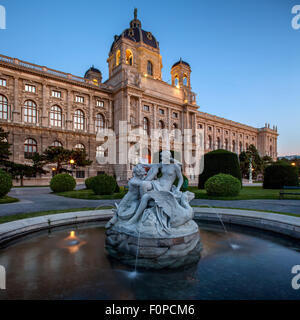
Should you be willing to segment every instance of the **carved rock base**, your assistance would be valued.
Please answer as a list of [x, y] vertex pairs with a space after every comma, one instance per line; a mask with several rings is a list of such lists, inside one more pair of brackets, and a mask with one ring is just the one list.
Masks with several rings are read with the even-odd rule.
[[143, 238], [141, 234], [140, 239], [134, 235], [130, 235], [111, 228], [106, 231], [106, 249], [111, 256], [119, 260], [123, 263], [131, 266], [135, 266], [137, 252], [138, 254], [137, 267], [156, 269], [169, 268], [176, 268], [197, 262], [201, 257], [200, 253], [202, 248], [200, 240], [200, 236], [199, 232], [193, 232], [192, 234], [181, 237], [167, 238]]

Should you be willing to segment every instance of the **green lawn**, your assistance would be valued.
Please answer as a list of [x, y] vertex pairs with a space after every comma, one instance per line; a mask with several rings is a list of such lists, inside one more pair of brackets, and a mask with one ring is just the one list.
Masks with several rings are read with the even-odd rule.
[[[7, 216], [4, 216], [0, 217], [0, 224], [1, 224], [18, 220], [43, 216], [55, 214], [70, 212], [85, 211], [91, 211], [96, 210], [95, 208], [75, 208], [75, 209], [55, 210], [46, 211], [30, 213], [23, 214], [19, 214]], [[97, 208], [98, 211], [99, 210], [111, 209], [114, 207], [109, 206], [103, 207], [105, 206]]]
[[[233, 197], [216, 197], [208, 196], [205, 190], [200, 190], [196, 187], [189, 187], [189, 191], [195, 193], [195, 198], [198, 199], [226, 200], [237, 200], [260, 199], [274, 199], [279, 200], [279, 190], [275, 189], [264, 189], [259, 186], [255, 187], [251, 186], [252, 187], [243, 187], [239, 196]], [[73, 198], [82, 199], [93, 200], [116, 199], [121, 199], [125, 194], [125, 192], [116, 193], [112, 195], [95, 195], [92, 190], [83, 189], [85, 190], [72, 191], [68, 192], [57, 193], [57, 195]], [[298, 196], [284, 196], [284, 199], [289, 199], [300, 200], [300, 191]]]
[[80, 199], [93, 200], [102, 200], [109, 199], [107, 200], [115, 199], [119, 199], [123, 198], [126, 193], [126, 192], [115, 193], [111, 195], [95, 195], [92, 190], [84, 189], [82, 190], [72, 191], [57, 193], [55, 194], [57, 195], [72, 198]]
[[[275, 189], [263, 189], [263, 188], [259, 186], [255, 187], [251, 186], [252, 187], [243, 187], [239, 196], [231, 197], [217, 197], [209, 196], [207, 195], [205, 190], [200, 190], [196, 187], [189, 187], [189, 191], [194, 192], [195, 194], [195, 198], [197, 199], [201, 199], [224, 200], [238, 200], [261, 199], [274, 199], [278, 200], [279, 198], [279, 191], [281, 190]], [[296, 191], [299, 192], [299, 196], [287, 195], [284, 196], [284, 199], [287, 199], [300, 200], [300, 191]]]
[[11, 197], [7, 196], [3, 196], [5, 197], [0, 198], [0, 204], [12, 203], [20, 201], [18, 199]]

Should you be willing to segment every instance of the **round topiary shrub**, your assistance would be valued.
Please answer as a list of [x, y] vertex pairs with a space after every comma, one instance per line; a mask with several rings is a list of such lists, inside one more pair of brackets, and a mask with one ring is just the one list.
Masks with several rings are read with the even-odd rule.
[[10, 175], [4, 171], [2, 170], [0, 170], [0, 197], [2, 197], [6, 196], [11, 189], [12, 187], [12, 179]]
[[215, 196], [237, 196], [240, 192], [241, 188], [241, 184], [240, 180], [233, 176], [228, 174], [222, 174], [222, 173], [214, 176], [208, 179], [205, 184], [205, 188], [208, 195]]
[[206, 181], [211, 177], [216, 175], [220, 173], [229, 174], [235, 177], [242, 182], [242, 179], [239, 162], [237, 154], [223, 149], [219, 149], [208, 153], [204, 155], [204, 169], [203, 173], [199, 177], [199, 183], [198, 185], [199, 189], [203, 189]]
[[114, 193], [116, 189], [116, 185], [117, 185], [115, 178], [111, 176], [104, 174], [100, 174], [102, 175], [99, 175], [92, 180], [91, 187], [93, 191], [96, 195], [110, 195]]
[[68, 174], [57, 174], [52, 178], [50, 183], [50, 187], [53, 192], [60, 192], [71, 191], [75, 189], [76, 183], [75, 179], [70, 175]]
[[268, 189], [280, 189], [284, 187], [285, 186], [297, 186], [299, 185], [298, 176], [298, 171], [297, 167], [294, 167], [288, 164], [283, 164], [282, 162], [280, 163], [276, 163], [269, 166], [265, 168], [264, 175], [263, 188]]
[[94, 176], [95, 177], [90, 177], [86, 179], [85, 178], [85, 183], [86, 189], [92, 189], [91, 184], [92, 186], [92, 180], [96, 177]]

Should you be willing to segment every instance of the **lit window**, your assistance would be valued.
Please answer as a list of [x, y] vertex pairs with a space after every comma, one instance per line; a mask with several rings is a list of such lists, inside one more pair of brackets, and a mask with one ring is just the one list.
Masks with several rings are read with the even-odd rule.
[[147, 74], [151, 76], [153, 76], [153, 65], [150, 60], [149, 62], [148, 60], [147, 65]]
[[148, 135], [149, 133], [149, 122], [147, 118], [144, 118], [143, 121], [143, 129], [144, 135]]
[[149, 111], [150, 109], [151, 108], [147, 105], [144, 105], [144, 109], [143, 107], [144, 111]]
[[117, 67], [120, 63], [120, 61], [121, 53], [119, 49], [116, 54], [116, 65]]
[[98, 86], [99, 82], [98, 83], [98, 79], [93, 79], [93, 84], [97, 86]]
[[186, 86], [187, 86], [187, 75], [184, 75], [183, 80], [183, 85]]
[[0, 86], [6, 86], [7, 84], [6, 80], [4, 79], [0, 79]]
[[76, 144], [74, 148], [76, 150], [82, 150], [82, 152], [85, 148], [85, 146], [84, 145], [79, 143], [80, 144]]
[[33, 93], [37, 92], [36, 91], [36, 87], [32, 85], [25, 85], [25, 91]]
[[83, 111], [79, 110], [76, 110], [75, 114], [74, 115], [74, 128], [78, 130], [84, 130], [84, 125], [85, 119]]
[[58, 127], [62, 127], [62, 109], [58, 106], [53, 106], [51, 107], [50, 118], [50, 122], [51, 126]]
[[131, 65], [133, 65], [133, 56], [132, 52], [128, 49], [126, 51], [126, 64]]
[[96, 151], [96, 159], [100, 161], [101, 161], [100, 159], [105, 157], [105, 151], [104, 147], [100, 145], [101, 146], [97, 146]]
[[166, 112], [162, 109], [159, 109], [159, 113], [162, 115], [166, 114], [164, 113]]
[[63, 146], [61, 142], [56, 140], [56, 141], [53, 142], [51, 146], [54, 147], [62, 147]]
[[179, 79], [177, 75], [175, 77], [174, 83], [176, 87], [179, 87]]
[[0, 95], [0, 119], [7, 120], [8, 118], [8, 101], [6, 97], [2, 95]]
[[104, 102], [100, 100], [97, 100], [96, 105], [98, 107], [104, 107]]
[[97, 114], [96, 118], [95, 129], [96, 127], [96, 132], [98, 132], [104, 129], [105, 127], [105, 121], [103, 115], [99, 114]]
[[84, 103], [84, 97], [80, 96], [76, 96], [75, 101], [79, 103]]
[[26, 159], [31, 158], [37, 153], [37, 143], [34, 139], [30, 138], [29, 138], [25, 140], [24, 147], [24, 156]]
[[37, 123], [37, 106], [34, 101], [29, 100], [25, 102], [24, 109], [24, 122], [29, 123]]
[[61, 98], [61, 93], [62, 92], [53, 90], [52, 93], [52, 97], [59, 98]]
[[164, 129], [164, 122], [160, 120], [158, 123], [158, 129]]

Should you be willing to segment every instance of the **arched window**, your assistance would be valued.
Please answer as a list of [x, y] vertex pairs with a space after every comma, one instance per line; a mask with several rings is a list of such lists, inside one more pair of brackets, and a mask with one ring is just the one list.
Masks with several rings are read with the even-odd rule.
[[85, 119], [83, 111], [82, 111], [78, 109], [78, 111], [77, 109], [74, 115], [74, 128], [78, 130], [84, 130], [84, 125]]
[[225, 139], [225, 149], [228, 150], [228, 139]]
[[149, 120], [145, 117], [143, 120], [143, 129], [144, 135], [148, 135], [149, 133]]
[[101, 145], [99, 146], [97, 146], [96, 151], [96, 159], [99, 164], [103, 163], [102, 162], [102, 160], [105, 156], [105, 150], [103, 146]]
[[96, 128], [96, 132], [98, 132], [104, 129], [105, 127], [105, 121], [103, 115], [99, 113], [98, 115], [97, 113], [95, 127]]
[[151, 61], [148, 61], [147, 64], [147, 74], [151, 76], [153, 76], [153, 65]]
[[62, 109], [58, 106], [53, 106], [51, 107], [50, 116], [50, 122], [51, 126], [58, 127], [62, 127]]
[[178, 75], [176, 75], [174, 81], [175, 86], [178, 87], [179, 87], [179, 79]]
[[2, 95], [0, 95], [0, 119], [7, 120], [8, 118], [8, 101], [6, 97]]
[[273, 157], [273, 153], [272, 144], [270, 147], [270, 156]]
[[175, 123], [173, 123], [172, 127], [173, 129], [177, 129], [178, 127], [179, 126]]
[[188, 82], [187, 84], [187, 76], [188, 75], [184, 74], [183, 79], [183, 85], [186, 86], [187, 86]]
[[235, 152], [236, 152], [236, 143], [234, 139], [232, 142], [232, 151]]
[[246, 149], [247, 151], [249, 146], [247, 142], [246, 144]]
[[24, 109], [24, 122], [31, 123], [37, 123], [37, 106], [35, 102], [30, 100], [28, 100], [25, 102]]
[[57, 140], [53, 142], [51, 146], [54, 147], [63, 147], [62, 143], [59, 141]]
[[80, 144], [76, 144], [74, 148], [76, 150], [85, 150], [85, 146], [83, 144], [79, 143]]
[[161, 119], [158, 123], [158, 129], [164, 129], [164, 123]]
[[116, 54], [116, 65], [117, 67], [120, 63], [120, 61], [121, 53], [119, 49]]
[[212, 149], [213, 148], [212, 139], [212, 138], [209, 134], [208, 139], [209, 145], [209, 149]]
[[133, 55], [131, 51], [132, 50], [127, 49], [126, 52], [126, 64], [131, 65], [133, 65]]
[[241, 141], [239, 145], [240, 149], [239, 147], [240, 151], [239, 149], [240, 153], [243, 152], [243, 146]]
[[34, 139], [30, 138], [29, 138], [25, 140], [24, 147], [24, 156], [27, 160], [28, 159], [34, 156], [34, 155], [37, 151], [37, 143]]
[[221, 141], [219, 137], [217, 139], [217, 149], [221, 149]]

